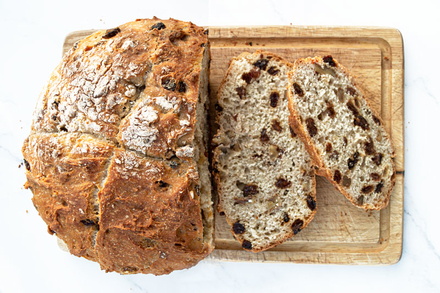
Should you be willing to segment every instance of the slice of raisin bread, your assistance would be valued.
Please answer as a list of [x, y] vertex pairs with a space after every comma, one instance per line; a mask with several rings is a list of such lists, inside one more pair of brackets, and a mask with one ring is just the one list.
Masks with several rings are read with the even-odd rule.
[[213, 139], [214, 151], [214, 171], [219, 197], [219, 211], [224, 213], [236, 239], [241, 242], [244, 249], [255, 252], [262, 251], [281, 243], [306, 227], [316, 213], [315, 180], [310, 158], [304, 145], [289, 126], [289, 115], [287, 95], [287, 73], [293, 66], [274, 54], [258, 51], [254, 54], [244, 53], [232, 60], [228, 71], [218, 91], [217, 118], [219, 129]]
[[291, 124], [306, 145], [314, 163], [319, 168], [317, 174], [325, 176], [342, 193], [355, 205], [361, 208], [378, 210], [387, 206], [395, 181], [394, 153], [391, 141], [378, 114], [370, 107], [361, 89], [355, 84], [354, 79], [346, 69], [330, 56], [300, 59], [295, 62], [293, 71], [289, 72], [289, 86], [288, 93], [291, 115]]

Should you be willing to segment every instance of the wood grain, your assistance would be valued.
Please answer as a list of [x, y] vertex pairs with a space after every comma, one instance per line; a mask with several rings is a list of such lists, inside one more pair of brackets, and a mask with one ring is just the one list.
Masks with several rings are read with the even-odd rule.
[[[368, 265], [382, 265], [393, 264], [399, 261], [402, 250], [404, 164], [404, 110], [403, 87], [404, 81], [403, 44], [400, 32], [394, 29], [361, 27], [313, 27], [278, 26], [274, 27], [209, 27], [209, 34], [212, 57], [210, 75], [211, 105], [215, 104], [218, 87], [227, 70], [231, 58], [245, 51], [251, 52], [260, 49], [276, 53], [291, 61], [301, 57], [331, 54], [357, 76], [357, 82], [362, 86], [371, 105], [378, 110], [392, 139], [396, 154], [395, 160], [397, 171], [396, 184], [388, 207], [380, 211], [366, 211], [355, 207], [351, 204], [322, 177], [317, 177], [317, 193], [318, 211], [314, 219], [305, 230], [281, 245], [261, 253], [253, 253], [242, 250], [239, 243], [235, 241], [223, 216], [216, 213], [215, 224], [216, 249], [208, 258], [231, 261], [244, 261], [347, 264]], [[94, 32], [94, 30], [74, 32], [68, 35], [64, 43], [63, 52], [67, 51], [78, 40]]]

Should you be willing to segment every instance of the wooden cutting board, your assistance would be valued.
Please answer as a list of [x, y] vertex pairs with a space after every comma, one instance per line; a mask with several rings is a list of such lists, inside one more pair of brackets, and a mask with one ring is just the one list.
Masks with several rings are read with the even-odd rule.
[[[404, 82], [403, 43], [401, 34], [397, 29], [360, 27], [271, 26], [273, 27], [209, 27], [212, 59], [210, 73], [211, 104], [213, 105], [219, 85], [228, 67], [230, 59], [244, 51], [251, 52], [261, 49], [276, 53], [291, 61], [301, 57], [320, 55], [332, 55], [357, 76], [357, 81], [364, 89], [372, 105], [380, 113], [394, 144], [396, 154], [395, 161], [397, 170], [396, 183], [388, 207], [380, 211], [366, 211], [355, 207], [327, 181], [321, 177], [317, 177], [317, 195], [318, 211], [313, 221], [300, 233], [286, 242], [267, 251], [256, 254], [242, 250], [240, 245], [232, 236], [224, 217], [216, 213], [215, 251], [208, 258], [228, 261], [277, 262], [382, 265], [393, 264], [399, 261], [402, 253], [404, 157], [404, 109], [403, 88]], [[63, 48], [65, 53], [78, 40], [94, 32], [94, 30], [72, 32], [67, 36]]]

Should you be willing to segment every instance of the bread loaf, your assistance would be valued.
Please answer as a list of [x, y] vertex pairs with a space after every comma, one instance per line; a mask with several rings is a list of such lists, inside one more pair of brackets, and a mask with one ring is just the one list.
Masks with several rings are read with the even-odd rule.
[[260, 51], [254, 53], [243, 53], [232, 60], [218, 92], [217, 117], [219, 129], [213, 140], [215, 146], [213, 164], [219, 199], [218, 210], [224, 213], [234, 236], [242, 245], [243, 249], [255, 252], [262, 251], [281, 243], [306, 227], [316, 213], [315, 178], [310, 159], [303, 144], [289, 126], [289, 115], [287, 95], [287, 72], [292, 68], [290, 64], [273, 54]]
[[318, 174], [325, 176], [343, 194], [356, 206], [366, 209], [381, 209], [387, 206], [395, 181], [394, 151], [389, 136], [386, 132], [380, 117], [368, 103], [365, 94], [356, 83], [348, 71], [336, 60], [330, 56], [300, 59], [295, 62], [294, 68], [289, 74], [289, 105], [292, 116], [291, 122], [293, 127], [306, 145], [314, 163], [318, 168]]
[[33, 201], [40, 215], [47, 224], [50, 233], [55, 234], [66, 243], [71, 253], [99, 262], [102, 269], [126, 274], [137, 273], [167, 274], [174, 270], [192, 267], [213, 250], [213, 217], [206, 145], [207, 135], [205, 105], [208, 94], [209, 47], [207, 32], [191, 23], [174, 20], [160, 20], [155, 18], [131, 22], [109, 30], [99, 31], [76, 43], [53, 72], [37, 103], [31, 133], [23, 145], [27, 179], [26, 185], [34, 194]]

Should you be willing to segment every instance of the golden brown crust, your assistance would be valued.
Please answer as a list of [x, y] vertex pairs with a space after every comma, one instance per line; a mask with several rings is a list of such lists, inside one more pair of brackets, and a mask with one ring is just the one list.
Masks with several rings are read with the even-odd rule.
[[201, 207], [199, 199], [200, 182], [194, 150], [194, 136], [200, 77], [205, 50], [209, 48], [207, 35], [203, 29], [188, 22], [154, 19], [139, 20], [125, 24], [113, 29], [99, 31], [79, 42], [65, 55], [41, 93], [34, 115], [32, 131], [22, 147], [27, 167], [27, 185], [33, 192], [35, 206], [51, 231], [66, 242], [71, 253], [99, 262], [104, 270], [126, 274], [137, 273], [167, 274], [174, 270], [187, 268], [194, 265], [213, 250], [213, 243], [204, 239]]
[[[223, 213], [222, 202], [222, 187], [220, 175], [217, 170], [217, 166], [221, 152], [217, 145], [213, 145], [213, 153], [212, 164], [213, 170], [212, 175], [218, 198], [218, 200], [216, 208], [219, 213]], [[237, 56], [232, 58], [229, 64], [231, 65], [234, 61], [242, 60], [254, 54], [261, 54], [285, 65], [293, 69], [293, 64], [292, 64], [281, 57], [273, 53], [261, 50], [257, 50], [255, 53], [244, 52]], [[315, 202], [316, 206], [304, 223], [301, 229], [306, 228], [308, 224], [312, 221], [317, 211], [318, 205], [316, 199], [316, 180], [315, 176], [312, 176], [312, 191], [311, 196]], [[295, 235], [293, 231], [291, 233], [287, 234], [282, 238], [272, 244], [260, 249], [255, 248], [249, 249], [244, 248], [242, 249], [256, 253], [270, 249], [284, 242]], [[226, 222], [230, 225], [231, 229], [230, 231], [236, 240], [243, 244], [244, 239], [241, 235], [234, 233], [233, 229], [234, 221], [225, 215]], [[229, 66], [227, 71], [219, 87], [217, 97], [219, 97], [223, 94], [224, 86], [230, 73], [233, 68]], [[220, 113], [216, 111], [215, 122], [218, 126]], [[216, 134], [214, 137], [220, 136], [222, 130], [218, 129]]]
[[[322, 159], [318, 154], [302, 123], [301, 122], [300, 117], [293, 103], [293, 100], [291, 88], [291, 84], [289, 81], [289, 86], [287, 92], [288, 93], [290, 116], [290, 122], [292, 127], [304, 143], [312, 159], [313, 164], [316, 166], [316, 174], [327, 178], [339, 192], [340, 192], [355, 206], [369, 210], [370, 209], [379, 210], [385, 208], [389, 202], [391, 193], [395, 184], [395, 175], [391, 176], [391, 185], [387, 193], [384, 197], [384, 201], [378, 203], [374, 206], [368, 205], [359, 205], [356, 199], [351, 196], [344, 188], [333, 179], [333, 175], [330, 170], [326, 168]], [[323, 62], [323, 58], [319, 56], [314, 57], [302, 58], [295, 61], [293, 70], [288, 75], [290, 81], [294, 71], [302, 64], [312, 64], [317, 63], [321, 64]], [[357, 85], [354, 78], [349, 71], [336, 60], [333, 58], [337, 68], [343, 72], [356, 87], [360, 91], [362, 96], [364, 96], [362, 88]], [[365, 100], [367, 105], [375, 117], [376, 117], [380, 120], [380, 124], [383, 125], [383, 121], [375, 110], [370, 104], [366, 98]], [[393, 158], [394, 156], [394, 149], [392, 141], [387, 133], [385, 132], [393, 150]], [[395, 164], [393, 162], [393, 174], [395, 174]]]

